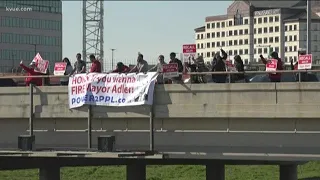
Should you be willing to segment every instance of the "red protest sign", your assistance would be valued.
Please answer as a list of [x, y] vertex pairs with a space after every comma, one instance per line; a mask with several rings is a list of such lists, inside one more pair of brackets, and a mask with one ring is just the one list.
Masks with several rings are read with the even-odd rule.
[[179, 76], [178, 68], [178, 64], [176, 63], [171, 63], [169, 64], [165, 64], [162, 66], [163, 76], [164, 78], [168, 78], [177, 77]]
[[274, 59], [271, 59], [266, 65], [266, 71], [276, 71], [277, 69], [277, 64], [278, 60]]
[[66, 70], [67, 63], [63, 62], [56, 62], [54, 68], [54, 75], [58, 75], [60, 76], [64, 75], [64, 74]]
[[304, 69], [311, 69], [312, 67], [312, 54], [307, 54], [305, 55], [299, 55], [298, 64], [298, 68], [299, 70]]
[[196, 44], [186, 44], [184, 45], [183, 46], [183, 53], [196, 53]]

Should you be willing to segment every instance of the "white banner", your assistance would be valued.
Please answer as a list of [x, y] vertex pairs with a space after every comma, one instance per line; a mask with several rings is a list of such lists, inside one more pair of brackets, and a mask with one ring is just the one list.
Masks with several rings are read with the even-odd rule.
[[137, 74], [135, 73], [123, 74], [113, 73], [109, 74], [99, 73], [77, 74], [69, 78], [68, 92], [69, 102], [69, 108], [75, 108], [80, 107], [86, 104], [88, 105], [111, 106], [125, 106], [148, 105], [152, 105], [153, 101], [153, 95], [154, 91], [155, 81], [158, 75], [156, 72], [150, 72], [146, 74], [142, 73]]

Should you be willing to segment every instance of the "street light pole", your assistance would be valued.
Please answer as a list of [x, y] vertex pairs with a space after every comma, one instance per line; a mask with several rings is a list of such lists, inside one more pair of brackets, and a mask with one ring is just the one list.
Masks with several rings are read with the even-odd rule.
[[312, 24], [311, 15], [311, 0], [307, 0], [307, 54], [311, 54], [311, 22]]
[[114, 51], [117, 50], [113, 48], [109, 50], [113, 51], [112, 52], [112, 70], [114, 67]]

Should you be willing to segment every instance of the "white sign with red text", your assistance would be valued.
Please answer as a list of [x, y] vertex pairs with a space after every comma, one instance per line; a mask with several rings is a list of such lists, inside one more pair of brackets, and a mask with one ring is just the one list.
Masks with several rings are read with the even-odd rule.
[[54, 68], [54, 75], [61, 76], [63, 76], [65, 74], [67, 63], [63, 62], [56, 62]]
[[47, 60], [43, 60], [40, 54], [41, 53], [37, 53], [33, 60], [31, 61], [34, 62], [35, 62], [37, 69], [36, 67], [35, 71], [40, 72], [44, 74], [46, 74], [47, 70], [49, 66], [49, 61]]
[[226, 71], [236, 72], [237, 71], [234, 65], [234, 63], [233, 65], [231, 60], [226, 60], [226, 64], [225, 62], [227, 69], [226, 67]]
[[112, 73], [108, 74], [102, 73], [77, 74], [69, 78], [68, 92], [69, 104], [69, 108], [76, 108], [85, 105], [112, 106], [126, 106], [149, 105], [153, 105], [153, 99], [154, 87], [157, 76], [157, 72], [149, 72], [147, 73], [138, 73], [140, 74], [133, 73], [125, 74]]
[[179, 77], [178, 66], [178, 64], [176, 63], [171, 63], [169, 64], [165, 64], [162, 66], [163, 70], [163, 76], [164, 78], [168, 78]]
[[277, 70], [277, 66], [278, 60], [274, 59], [272, 59], [268, 61], [266, 65], [266, 71], [268, 72], [272, 71], [276, 71]]
[[298, 64], [298, 70], [300, 70], [311, 69], [312, 67], [312, 54], [308, 54], [304, 55], [299, 55]]
[[183, 62], [188, 62], [190, 58], [191, 59], [196, 58], [196, 44], [187, 44], [183, 45]]

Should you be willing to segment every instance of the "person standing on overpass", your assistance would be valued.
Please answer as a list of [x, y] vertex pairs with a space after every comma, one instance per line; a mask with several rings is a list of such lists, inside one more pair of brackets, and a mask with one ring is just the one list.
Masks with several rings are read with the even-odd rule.
[[[272, 52], [271, 54], [271, 58], [277, 60], [277, 70], [283, 70], [283, 64], [281, 60], [282, 59], [278, 57], [278, 53], [276, 52]], [[281, 73], [270, 73], [269, 76], [271, 82], [281, 82]], [[266, 60], [263, 56], [264, 55], [260, 55], [261, 61], [266, 65], [271, 62], [270, 60]]]
[[97, 60], [93, 54], [92, 53], [89, 57], [92, 64], [90, 69], [90, 73], [101, 73], [101, 63]]
[[147, 61], [143, 59], [143, 55], [140, 53], [138, 53], [137, 63], [138, 64], [134, 66], [130, 71], [130, 73], [135, 72], [135, 73], [139, 73], [141, 72], [146, 73], [148, 70], [148, 65]]
[[71, 75], [75, 74], [84, 73], [86, 72], [86, 63], [82, 60], [81, 59], [81, 54], [79, 53], [77, 53], [76, 57], [77, 61], [74, 64], [74, 68], [70, 74]]

